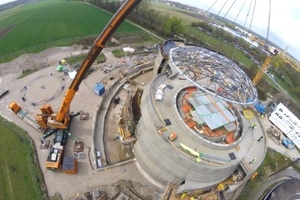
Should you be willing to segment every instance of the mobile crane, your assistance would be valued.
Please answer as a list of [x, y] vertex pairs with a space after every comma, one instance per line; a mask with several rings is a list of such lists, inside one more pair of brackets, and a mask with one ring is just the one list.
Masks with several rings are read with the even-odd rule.
[[[43, 128], [47, 129], [48, 127], [53, 129], [41, 139], [42, 145], [44, 139], [52, 134], [56, 133], [56, 138], [66, 138], [64, 134], [67, 134], [73, 138], [69, 131], [72, 119], [79, 114], [70, 113], [70, 105], [83, 79], [97, 57], [100, 53], [111, 36], [116, 30], [128, 15], [142, 0], [126, 0], [108, 23], [94, 42], [94, 43], [85, 59], [81, 65], [76, 75], [66, 93], [60, 107], [59, 112], [55, 114], [52, 108], [49, 104], [43, 105], [40, 109], [41, 113], [36, 115], [35, 118], [36, 122]], [[63, 157], [63, 149], [65, 142], [55, 140], [53, 145], [50, 149], [48, 157], [46, 163], [46, 168], [50, 170], [56, 171], [60, 171], [62, 167]], [[76, 173], [77, 169], [77, 160], [74, 164], [76, 169], [69, 172], [70, 173]], [[79, 143], [76, 139], [74, 143]]]
[[79, 89], [79, 87], [84, 77], [95, 60], [100, 53], [111, 36], [116, 30], [128, 15], [142, 0], [126, 0], [123, 4], [108, 23], [95, 41], [88, 54], [83, 62], [71, 84], [66, 93], [59, 109], [58, 113], [54, 113], [52, 108], [48, 103], [40, 108], [41, 114], [37, 114], [35, 119], [40, 126], [44, 128], [50, 127], [56, 129], [68, 129], [71, 120], [70, 109], [70, 105], [76, 93]]

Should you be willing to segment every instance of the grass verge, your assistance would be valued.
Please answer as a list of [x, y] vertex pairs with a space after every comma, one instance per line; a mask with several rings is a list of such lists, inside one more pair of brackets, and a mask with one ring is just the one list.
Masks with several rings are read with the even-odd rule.
[[266, 156], [261, 166], [257, 169], [258, 174], [256, 178], [247, 182], [247, 183], [240, 195], [239, 194], [238, 200], [252, 200], [255, 195], [259, 193], [262, 187], [265, 183], [265, 180], [272, 174], [276, 172], [291, 163], [292, 161], [273, 149], [268, 148]]
[[[87, 54], [80, 54], [82, 55], [74, 56], [66, 58], [65, 59], [69, 65], [79, 64], [79, 63], [81, 64], [84, 60], [86, 58]], [[98, 63], [102, 63], [106, 61], [106, 58], [104, 54], [102, 53], [96, 58], [95, 62]]]
[[28, 136], [26, 132], [14, 124], [0, 117], [0, 128], [1, 132], [0, 149], [0, 189], [0, 199], [24, 199], [24, 197], [27, 199], [46, 199], [45, 196], [47, 196], [47, 192], [42, 175], [37, 157], [35, 148], [32, 139]]

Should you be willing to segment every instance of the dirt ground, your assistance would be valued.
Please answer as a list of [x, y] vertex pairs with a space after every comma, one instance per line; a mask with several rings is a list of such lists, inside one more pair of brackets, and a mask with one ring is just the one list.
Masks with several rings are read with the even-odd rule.
[[[102, 64], [92, 65], [96, 69], [82, 83], [71, 104], [71, 111], [77, 112], [82, 111], [89, 113], [89, 120], [80, 120], [76, 117], [72, 123], [71, 132], [79, 141], [84, 143], [84, 151], [85, 157], [82, 159], [78, 159], [78, 171], [76, 175], [69, 175], [62, 172], [57, 173], [50, 171], [45, 168], [45, 161], [48, 154], [48, 150], [40, 149], [40, 139], [43, 135], [23, 121], [7, 107], [10, 102], [14, 100], [21, 105], [24, 110], [34, 115], [40, 112], [38, 102], [42, 103], [47, 102], [52, 106], [54, 111], [58, 110], [66, 90], [72, 80], [61, 72], [56, 71], [58, 61], [67, 57], [84, 53], [80, 46], [73, 46], [69, 47], [52, 48], [36, 54], [23, 55], [8, 63], [0, 64], [0, 79], [1, 89], [8, 89], [9, 93], [2, 98], [0, 102], [0, 114], [10, 121], [15, 123], [27, 131], [35, 142], [39, 160], [50, 198], [54, 196], [64, 199], [73, 199], [77, 198], [88, 199], [92, 199], [93, 192], [100, 191], [100, 194], [106, 196], [104, 199], [114, 199], [119, 195], [124, 195], [136, 199], [158, 199], [163, 192], [164, 187], [155, 185], [144, 176], [138, 165], [134, 160], [126, 164], [101, 171], [95, 169], [95, 157], [93, 153], [93, 146], [92, 129], [95, 119], [97, 110], [102, 98], [94, 94], [93, 89], [94, 85], [99, 82], [112, 73], [113, 69], [107, 70], [107, 68], [112, 68], [125, 59], [116, 59], [111, 53], [112, 48], [107, 48], [102, 51], [108, 57], [106, 62]], [[119, 142], [114, 140], [116, 133], [116, 129], [110, 126], [109, 132], [112, 132], [107, 137], [106, 142], [108, 147], [113, 146], [111, 144]], [[112, 108], [108, 115], [108, 119], [113, 121], [115, 124], [118, 119], [117, 112], [122, 103], [115, 108]], [[73, 156], [73, 141], [69, 138], [65, 148], [65, 156]], [[30, 69], [39, 69], [38, 71], [21, 79], [17, 79], [23, 72]], [[116, 162], [119, 158], [115, 157], [113, 148], [109, 148], [109, 155], [111, 155], [111, 162]], [[146, 77], [151, 78], [150, 74], [142, 78], [144, 82]], [[127, 61], [138, 59], [131, 57]], [[21, 100], [25, 95], [26, 101]], [[48, 139], [52, 140], [52, 136]]]

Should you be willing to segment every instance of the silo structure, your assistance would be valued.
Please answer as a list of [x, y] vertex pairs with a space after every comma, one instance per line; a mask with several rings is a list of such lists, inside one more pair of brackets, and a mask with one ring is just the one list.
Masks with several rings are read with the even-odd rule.
[[[250, 122], [241, 114], [240, 110], [257, 98], [257, 93], [243, 72], [230, 67], [229, 71], [219, 66], [227, 62], [227, 58], [218, 54], [193, 45], [186, 45], [179, 41], [168, 40], [164, 43], [155, 62], [154, 71], [157, 75], [144, 91], [141, 103], [142, 116], [139, 121], [135, 132], [138, 139], [134, 146], [134, 153], [138, 163], [146, 174], [156, 181], [162, 184], [172, 183], [178, 186], [177, 193], [198, 191], [202, 192], [222, 186], [228, 187], [232, 190], [248, 180], [259, 166], [266, 153], [266, 145], [262, 145], [260, 152], [253, 141], [256, 135], [249, 133], [248, 126]], [[258, 162], [250, 163], [254, 155]], [[239, 79], [243, 80], [244, 85], [239, 84]], [[218, 79], [226, 79], [226, 83]]]

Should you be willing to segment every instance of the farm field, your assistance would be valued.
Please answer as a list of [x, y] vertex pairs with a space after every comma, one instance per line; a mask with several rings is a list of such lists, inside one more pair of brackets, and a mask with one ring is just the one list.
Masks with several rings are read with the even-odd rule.
[[36, 173], [35, 169], [39, 167], [31, 161], [35, 158], [32, 154], [32, 147], [30, 147], [30, 138], [25, 135], [25, 131], [22, 130], [16, 126], [0, 117], [1, 140], [0, 141], [1, 148], [0, 149], [0, 189], [0, 199], [24, 199], [25, 196], [27, 200], [28, 199], [43, 199], [42, 194], [39, 183], [43, 183], [41, 179]]
[[[6, 11], [0, 12], [0, 56], [31, 47], [36, 47], [36, 52], [53, 46], [70, 45], [72, 38], [79, 40], [87, 36], [92, 36], [96, 38], [113, 15], [83, 2], [63, 1], [53, 1], [47, 0], [35, 3], [25, 4]], [[143, 32], [141, 29], [128, 22], [124, 22], [116, 32]], [[60, 41], [61, 39], [60, 45], [58, 45], [56, 41]], [[32, 52], [32, 48], [28, 51]]]
[[[165, 4], [153, 2], [151, 2], [151, 8], [152, 8], [160, 12], [170, 16], [175, 16], [181, 19], [183, 19], [182, 20], [183, 25], [189, 25], [193, 22], [196, 22], [197, 20], [197, 19], [193, 17], [182, 12], [183, 11], [182, 9], [171, 6], [169, 6]], [[188, 11], [191, 12], [193, 11]], [[185, 12], [187, 12], [186, 10]]]
[[162, 13], [167, 14], [170, 16], [174, 16], [178, 17], [182, 19], [183, 31], [183, 33], [188, 35], [192, 35], [197, 38], [198, 38], [203, 42], [209, 45], [212, 49], [217, 49], [229, 58], [234, 58], [240, 63], [244, 65], [248, 68], [251, 68], [254, 64], [243, 52], [238, 49], [237, 49], [231, 45], [225, 43], [218, 39], [211, 36], [207, 34], [202, 31], [196, 29], [191, 26], [191, 23], [199, 21], [200, 20], [188, 14], [189, 13], [194, 14], [198, 14], [196, 13], [191, 11], [187, 11], [182, 9], [171, 6], [169, 6], [165, 4], [152, 2], [151, 4], [152, 8]]

